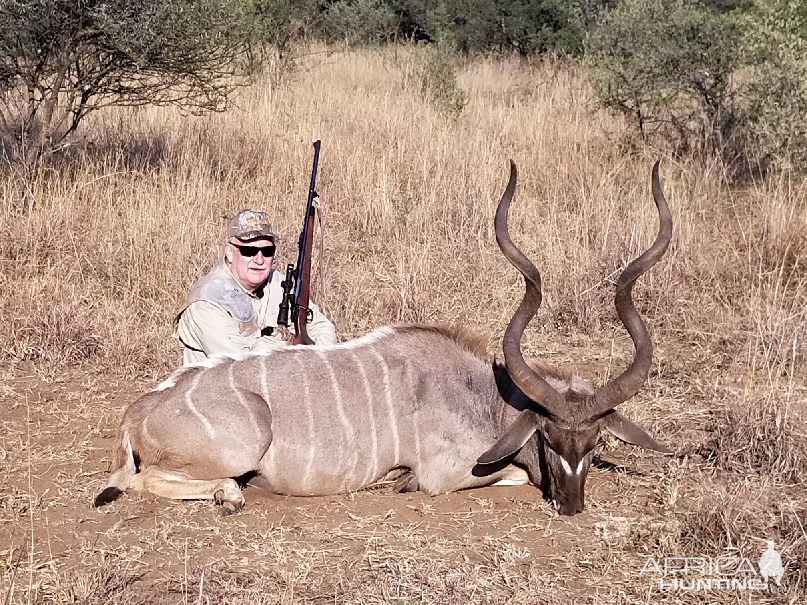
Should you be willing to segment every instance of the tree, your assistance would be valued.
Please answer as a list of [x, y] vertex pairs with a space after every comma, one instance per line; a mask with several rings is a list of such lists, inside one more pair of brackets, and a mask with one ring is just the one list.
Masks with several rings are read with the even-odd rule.
[[576, 9], [571, 3], [558, 0], [440, 0], [429, 12], [427, 18], [427, 30], [432, 40], [451, 41], [461, 52], [468, 53], [483, 51], [516, 52], [525, 57], [553, 50], [574, 54], [582, 49], [582, 32], [576, 18]]
[[42, 159], [65, 146], [87, 115], [106, 106], [177, 105], [192, 111], [224, 109], [238, 80], [236, 62], [248, 43], [242, 4], [236, 0], [53, 0], [0, 0], [0, 157], [29, 173]]
[[593, 31], [588, 51], [589, 66], [593, 67], [595, 88], [603, 106], [632, 118], [643, 138], [655, 137], [673, 143], [679, 153], [694, 154], [707, 159], [718, 157], [729, 160], [737, 155], [738, 91], [733, 79], [740, 62], [740, 33], [730, 18], [708, 8], [697, 0], [621, 0]]
[[250, 26], [255, 32], [256, 41], [264, 45], [273, 47], [279, 51], [284, 51], [295, 41], [305, 38], [318, 26], [326, 7], [325, 0], [242, 0], [247, 10]]
[[387, 42], [393, 38], [398, 25], [396, 15], [388, 5], [382, 0], [337, 0], [328, 6], [323, 15], [321, 25], [323, 34], [326, 39], [332, 41], [344, 41], [351, 45], [374, 44]]
[[603, 106], [632, 118], [642, 136], [673, 145], [678, 154], [694, 156], [706, 161], [720, 160], [729, 179], [743, 178], [775, 167], [807, 169], [807, 0], [755, 0], [741, 3], [733, 0], [710, 0], [709, 6], [697, 0], [620, 0], [592, 32], [587, 61], [593, 69], [595, 89]]
[[743, 16], [740, 22], [744, 31], [742, 51], [746, 83], [743, 107], [755, 143], [750, 150], [751, 160], [762, 165], [769, 163], [784, 168], [807, 170], [807, 0], [767, 0], [756, 2]]
[[480, 52], [517, 52], [525, 57], [552, 50], [568, 53], [579, 53], [582, 49], [584, 16], [592, 21], [597, 11], [609, 0], [326, 0], [319, 29], [326, 39], [379, 43], [397, 36], [409, 40], [430, 42], [469, 54]]

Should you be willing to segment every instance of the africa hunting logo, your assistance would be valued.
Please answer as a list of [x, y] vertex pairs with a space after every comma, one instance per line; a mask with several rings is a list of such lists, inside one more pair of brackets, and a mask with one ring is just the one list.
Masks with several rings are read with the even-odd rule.
[[639, 575], [658, 574], [660, 590], [675, 591], [742, 590], [763, 591], [775, 593], [790, 593], [791, 587], [781, 585], [785, 570], [782, 560], [782, 555], [790, 544], [777, 551], [773, 540], [767, 540], [767, 548], [762, 554], [756, 567], [748, 557], [726, 556], [714, 558], [710, 557], [667, 557], [657, 560], [653, 556], [649, 557]]

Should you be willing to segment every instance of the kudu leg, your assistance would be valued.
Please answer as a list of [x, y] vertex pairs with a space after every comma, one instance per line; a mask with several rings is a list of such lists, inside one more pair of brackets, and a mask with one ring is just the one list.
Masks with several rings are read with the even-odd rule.
[[393, 482], [393, 491], [400, 493], [415, 492], [420, 489], [418, 478], [413, 471], [407, 469]]
[[524, 485], [530, 482], [527, 473], [524, 469], [511, 464], [506, 466], [500, 470], [491, 474], [482, 476], [477, 476], [470, 474], [463, 479], [458, 486], [453, 489], [459, 490], [489, 486], [511, 486]]
[[525, 485], [530, 482], [527, 473], [523, 469], [512, 467], [517, 469], [513, 473], [496, 481], [492, 486], [512, 486]]
[[231, 478], [211, 480], [202, 480], [188, 479], [168, 471], [153, 467], [148, 467], [133, 477], [130, 483], [130, 487], [137, 490], [145, 490], [162, 497], [173, 499], [197, 499], [214, 500], [223, 507], [225, 514], [235, 512], [244, 506], [245, 500], [236, 482]]

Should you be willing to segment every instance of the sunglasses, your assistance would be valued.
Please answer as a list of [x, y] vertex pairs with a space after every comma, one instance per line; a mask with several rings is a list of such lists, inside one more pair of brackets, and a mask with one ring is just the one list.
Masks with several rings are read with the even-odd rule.
[[264, 258], [274, 257], [276, 249], [275, 245], [261, 247], [251, 246], [242, 246], [235, 244], [230, 244], [238, 249], [240, 253], [243, 257], [250, 258], [256, 256], [258, 252], [261, 252]]

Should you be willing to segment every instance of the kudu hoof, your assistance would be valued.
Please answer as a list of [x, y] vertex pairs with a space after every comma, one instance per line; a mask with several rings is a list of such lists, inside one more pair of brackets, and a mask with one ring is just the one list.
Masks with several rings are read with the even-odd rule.
[[235, 513], [243, 508], [244, 502], [242, 497], [239, 501], [234, 501], [226, 499], [225, 490], [218, 490], [214, 495], [214, 501], [216, 505], [221, 507], [222, 515], [226, 517]]
[[405, 471], [393, 484], [392, 490], [399, 493], [415, 492], [419, 490], [419, 482], [415, 474], [410, 471]]

